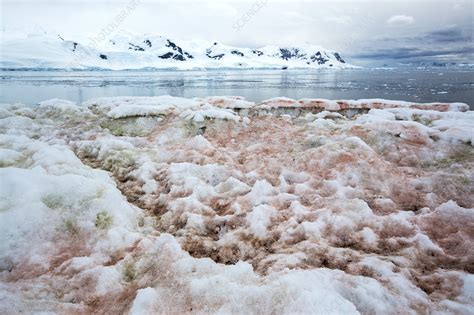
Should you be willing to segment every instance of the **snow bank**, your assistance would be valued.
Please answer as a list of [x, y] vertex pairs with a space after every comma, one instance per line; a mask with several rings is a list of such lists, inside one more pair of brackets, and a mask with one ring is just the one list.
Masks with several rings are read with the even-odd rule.
[[250, 106], [246, 101], [229, 98], [222, 98], [220, 103], [215, 98], [205, 99], [194, 98], [196, 99], [190, 99], [168, 96], [160, 96], [158, 97], [110, 97], [91, 100], [84, 103], [84, 105], [92, 109], [98, 110], [104, 113], [109, 117], [115, 119], [130, 117], [145, 116], [158, 116], [175, 115], [180, 114], [183, 118], [197, 122], [201, 122], [207, 119], [217, 119], [230, 120], [239, 122], [240, 117], [236, 116], [232, 110], [228, 108], [220, 108], [211, 104], [223, 106], [227, 105], [231, 106]]
[[384, 314], [389, 310], [410, 314], [427, 312], [468, 314], [473, 306], [472, 292], [474, 184], [472, 134], [474, 116], [462, 106], [430, 106], [421, 110], [418, 105], [390, 102], [383, 106], [360, 100], [355, 117], [348, 117], [338, 102], [299, 115], [253, 115], [251, 121], [244, 119], [251, 111], [274, 106], [314, 106], [315, 101], [296, 102], [282, 97], [255, 104], [236, 97], [187, 99], [163, 96], [140, 98], [125, 97], [96, 99], [79, 105], [63, 100], [50, 100], [30, 108], [17, 105], [1, 105], [0, 128], [0, 313], [124, 313], [139, 314], [172, 313]]
[[378, 109], [401, 108], [409, 108], [427, 110], [434, 110], [443, 112], [450, 111], [459, 111], [464, 112], [469, 110], [469, 105], [462, 103], [417, 103], [401, 101], [378, 99], [343, 100], [311, 99], [305, 99], [297, 100], [281, 97], [279, 97], [263, 101], [258, 105], [267, 108], [290, 107], [311, 108], [321, 108], [325, 110], [332, 111], [354, 109]]

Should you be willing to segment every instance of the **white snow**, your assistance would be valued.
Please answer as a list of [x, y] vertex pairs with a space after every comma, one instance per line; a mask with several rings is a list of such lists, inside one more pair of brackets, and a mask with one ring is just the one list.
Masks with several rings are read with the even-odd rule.
[[240, 121], [240, 117], [234, 114], [233, 110], [226, 109], [214, 108], [210, 106], [207, 106], [202, 109], [196, 111], [188, 110], [182, 113], [180, 116], [188, 120], [192, 120], [196, 122], [202, 122], [206, 119], [217, 119], [230, 120], [238, 122]]
[[76, 103], [72, 102], [73, 101], [59, 99], [55, 98], [55, 99], [46, 100], [39, 103], [39, 107], [42, 108], [57, 108], [61, 110], [72, 109], [72, 110], [76, 110], [77, 108]]
[[134, 300], [131, 308], [129, 313], [132, 315], [136, 315], [149, 314], [155, 313], [159, 310], [155, 307], [156, 301], [160, 301], [160, 294], [157, 292], [158, 290], [149, 287], [143, 289], [137, 290], [137, 294]]
[[265, 238], [267, 235], [267, 229], [270, 223], [271, 218], [277, 213], [273, 207], [266, 205], [259, 205], [254, 208], [247, 216], [247, 221], [250, 226], [250, 231], [256, 236], [260, 238]]

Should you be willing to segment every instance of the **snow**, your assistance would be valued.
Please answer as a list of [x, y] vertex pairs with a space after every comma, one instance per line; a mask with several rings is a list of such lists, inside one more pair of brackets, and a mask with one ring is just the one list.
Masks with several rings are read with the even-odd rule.
[[95, 99], [85, 102], [85, 106], [92, 107], [96, 107], [100, 110], [106, 112], [106, 115], [111, 118], [121, 118], [133, 116], [164, 115], [175, 110], [184, 110], [195, 107], [199, 107], [201, 103], [193, 100], [169, 96], [165, 95], [166, 96], [152, 97], [107, 97]]
[[456, 112], [464, 112], [469, 110], [469, 106], [464, 103], [417, 103], [393, 100], [379, 99], [340, 100], [316, 99], [309, 99], [305, 98], [298, 100], [282, 97], [278, 97], [260, 102], [260, 106], [264, 108], [293, 107], [297, 107], [310, 108], [314, 107], [318, 108], [322, 108], [328, 111], [334, 111], [350, 109], [380, 109], [403, 108], [412, 109], [433, 110], [445, 112], [447, 111]]
[[464, 279], [463, 289], [463, 293], [466, 297], [471, 299], [474, 298], [474, 276], [471, 274], [467, 275], [466, 275]]
[[474, 219], [472, 138], [473, 114], [460, 105], [438, 104], [426, 105], [389, 101], [337, 101], [274, 99], [254, 104], [239, 97], [182, 98], [162, 96], [101, 98], [78, 104], [53, 98], [34, 107], [3, 104], [0, 127], [0, 313], [121, 313], [140, 314], [173, 313], [382, 314], [394, 309], [402, 313], [467, 314], [473, 308], [472, 233]]
[[[114, 97], [93, 99], [85, 103], [85, 105], [105, 112], [107, 116], [114, 119], [130, 117], [147, 116], [163, 116], [180, 113], [183, 118], [197, 122], [201, 122], [207, 119], [215, 119], [230, 120], [238, 122], [241, 120], [240, 117], [236, 116], [232, 109], [216, 107], [206, 102], [206, 99], [190, 99], [168, 96], [159, 96], [157, 97], [140, 97], [136, 98], [122, 97]], [[244, 103], [241, 101], [236, 104]], [[246, 103], [242, 106], [248, 106]], [[208, 101], [212, 102], [212, 98]]]
[[196, 111], [187, 110], [181, 114], [181, 118], [182, 117], [188, 120], [192, 120], [196, 122], [202, 122], [206, 119], [217, 119], [230, 120], [238, 122], [240, 121], [240, 117], [234, 114], [233, 110], [215, 108], [208, 106], [207, 108]]
[[255, 205], [260, 205], [266, 203], [269, 198], [273, 195], [275, 195], [276, 191], [274, 187], [269, 183], [265, 180], [257, 180], [252, 189], [247, 195], [247, 196], [254, 206]]
[[149, 314], [157, 312], [158, 310], [154, 308], [155, 304], [154, 302], [160, 300], [160, 294], [154, 289], [149, 287], [143, 289], [137, 290], [137, 294], [134, 300], [131, 308], [129, 314], [134, 315]]
[[250, 231], [256, 236], [260, 238], [267, 238], [267, 229], [270, 223], [271, 218], [277, 213], [275, 209], [270, 206], [266, 205], [259, 205], [252, 210], [247, 216], [247, 221], [250, 226]]
[[76, 110], [77, 108], [76, 104], [73, 102], [68, 100], [64, 100], [55, 98], [55, 99], [46, 100], [39, 103], [39, 107], [42, 108], [57, 108], [61, 110], [72, 109], [72, 110]]
[[22, 157], [22, 154], [14, 150], [8, 149], [0, 148], [0, 162], [2, 166], [13, 164]]
[[[186, 41], [170, 39], [157, 35], [137, 35], [121, 31], [119, 35], [95, 45], [88, 45], [86, 40], [63, 38], [55, 34], [48, 33], [23, 35], [3, 33], [1, 67], [12, 69], [24, 68], [47, 69], [109, 69], [113, 70], [136, 69], [175, 69], [188, 70], [192, 69], [233, 68], [249, 69], [260, 68], [310, 68], [343, 69], [356, 67], [342, 61], [335, 51], [328, 50], [319, 46], [306, 44], [295, 47], [284, 47], [268, 46], [257, 49], [234, 47], [211, 41]], [[283, 57], [283, 51], [291, 54]], [[316, 59], [318, 52], [321, 56]]]
[[376, 234], [375, 234], [373, 230], [367, 227], [364, 227], [362, 230], [362, 234], [365, 242], [366, 242], [370, 245], [376, 244], [378, 238]]
[[[4, 200], [1, 215], [1, 247], [0, 252], [3, 258], [5, 254], [15, 252], [20, 256], [27, 253], [31, 256], [54, 250], [48, 242], [59, 229], [64, 230], [77, 224], [77, 228], [90, 229], [94, 224], [95, 217], [100, 208], [107, 212], [114, 220], [111, 229], [115, 226], [121, 230], [127, 226], [134, 225], [136, 213], [123, 199], [111, 180], [106, 177], [101, 171], [94, 171], [82, 165], [72, 152], [64, 148], [64, 151], [52, 149], [33, 143], [24, 143], [29, 150], [34, 149], [34, 144], [39, 147], [36, 152], [27, 152], [31, 157], [32, 162], [29, 169], [10, 167], [1, 169], [0, 174], [2, 178], [0, 185], [1, 199]], [[115, 242], [108, 242], [109, 246]]]

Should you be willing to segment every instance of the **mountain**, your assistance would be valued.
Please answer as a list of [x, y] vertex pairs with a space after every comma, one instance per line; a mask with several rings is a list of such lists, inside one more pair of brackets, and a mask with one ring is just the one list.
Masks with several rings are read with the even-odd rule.
[[443, 68], [463, 68], [470, 69], [474, 67], [474, 63], [467, 63], [445, 62], [435, 61], [431, 61], [429, 62], [419, 62], [405, 63], [401, 63], [397, 64], [398, 69], [399, 68], [415, 68], [422, 69]]
[[267, 46], [257, 49], [228, 46], [218, 42], [196, 41], [177, 41], [162, 36], [152, 35], [138, 36], [124, 33], [103, 41], [82, 40], [70, 40], [60, 35], [44, 34], [36, 34], [10, 38], [5, 37], [1, 42], [0, 55], [0, 67], [4, 69], [20, 69], [24, 68], [45, 69], [110, 69], [114, 70], [151, 68], [156, 69], [165, 69], [169, 68], [182, 69], [211, 68], [275, 68], [279, 69], [294, 68], [355, 68], [344, 60], [338, 52], [325, 49], [319, 46], [306, 44], [292, 47]]

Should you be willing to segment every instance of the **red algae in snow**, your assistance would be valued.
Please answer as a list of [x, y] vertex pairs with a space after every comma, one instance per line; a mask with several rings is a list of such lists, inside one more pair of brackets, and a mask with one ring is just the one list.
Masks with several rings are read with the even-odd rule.
[[465, 104], [420, 104], [382, 100], [335, 101], [316, 99], [295, 100], [280, 98], [254, 103], [239, 97], [213, 97], [189, 99], [164, 96], [101, 98], [79, 105], [63, 100], [49, 100], [34, 108], [3, 104], [0, 112], [0, 194], [3, 202], [0, 208], [0, 312], [115, 313], [145, 314], [164, 313], [336, 313], [414, 314], [445, 313], [468, 314], [474, 306], [474, 256], [469, 252], [474, 243], [474, 176], [473, 135], [474, 115]]

